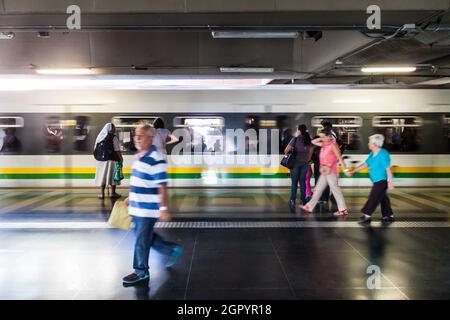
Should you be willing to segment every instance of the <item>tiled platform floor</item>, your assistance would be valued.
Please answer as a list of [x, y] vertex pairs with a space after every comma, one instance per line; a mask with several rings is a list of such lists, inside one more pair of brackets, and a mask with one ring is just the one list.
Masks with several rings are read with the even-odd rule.
[[[112, 229], [44, 229], [0, 230], [0, 299], [450, 299], [450, 236], [447, 228], [346, 228], [242, 229], [158, 229], [161, 233], [183, 245], [185, 252], [171, 271], [164, 269], [164, 257], [152, 251], [150, 261], [151, 282], [149, 288], [122, 288], [121, 278], [131, 271], [134, 233]], [[371, 265], [378, 265], [381, 271], [381, 288], [372, 290], [367, 288], [367, 268]]]
[[[164, 257], [151, 251], [151, 279], [149, 288], [123, 288], [121, 278], [132, 270], [133, 232], [107, 228], [106, 224], [111, 204], [107, 199], [103, 205], [95, 196], [95, 190], [52, 190], [0, 190], [0, 299], [450, 299], [450, 262], [449, 203], [450, 195], [448, 189], [398, 189], [392, 198], [398, 219], [391, 227], [381, 228], [376, 221], [371, 229], [357, 226], [358, 210], [368, 190], [346, 190], [345, 194], [353, 212], [347, 219], [334, 219], [325, 210], [312, 216], [288, 213], [285, 207], [286, 189], [248, 191], [179, 189], [171, 190], [171, 204], [174, 222], [156, 230], [184, 246], [185, 252], [171, 271], [164, 268]], [[381, 272], [379, 289], [369, 289], [367, 267], [377, 265]], [[192, 207], [184, 206], [185, 201], [191, 201]], [[192, 223], [175, 227], [177, 222]], [[286, 223], [281, 228], [275, 223]], [[231, 200], [242, 204], [231, 204]]]
[[[287, 202], [289, 195], [289, 190], [285, 188], [255, 189], [181, 189], [170, 189], [169, 194], [170, 212], [177, 218], [190, 219], [207, 218], [246, 219], [244, 218], [262, 219], [275, 218], [273, 219], [300, 218], [304, 215], [299, 211], [294, 215], [289, 213]], [[0, 189], [0, 219], [6, 216], [1, 214], [25, 213], [54, 214], [63, 213], [65, 217], [68, 214], [91, 214], [108, 215], [111, 210], [113, 203], [110, 199], [100, 200], [96, 197], [97, 189], [72, 189], [68, 190], [60, 189]], [[450, 217], [450, 188], [428, 188], [424, 189], [414, 188], [409, 189], [398, 188], [391, 195], [393, 209], [399, 218], [416, 219], [446, 219]], [[360, 189], [344, 189], [345, 198], [350, 211], [350, 218], [357, 218], [369, 192], [368, 188]], [[336, 209], [331, 204], [328, 208], [322, 207], [317, 207], [315, 217], [320, 218], [330, 217], [330, 210]], [[120, 194], [127, 196], [127, 189], [119, 189]]]

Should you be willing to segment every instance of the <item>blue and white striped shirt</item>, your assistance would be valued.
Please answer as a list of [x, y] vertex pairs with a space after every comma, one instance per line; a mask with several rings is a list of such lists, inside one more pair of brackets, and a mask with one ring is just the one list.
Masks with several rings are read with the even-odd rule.
[[129, 215], [134, 216], [150, 218], [157, 218], [160, 216], [159, 209], [160, 202], [159, 187], [167, 184], [167, 163], [163, 155], [157, 151], [156, 147], [152, 146], [149, 151], [145, 153], [142, 157], [133, 163], [130, 181], [129, 204]]

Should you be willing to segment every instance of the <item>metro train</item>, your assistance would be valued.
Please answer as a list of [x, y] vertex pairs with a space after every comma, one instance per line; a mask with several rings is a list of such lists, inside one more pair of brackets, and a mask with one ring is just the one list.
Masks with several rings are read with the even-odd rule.
[[[158, 117], [164, 120], [166, 127], [173, 132], [183, 132], [183, 137], [178, 143], [168, 146], [169, 187], [271, 187], [290, 186], [288, 171], [279, 165], [283, 148], [299, 123], [307, 125], [312, 136], [316, 135], [322, 120], [329, 120], [345, 147], [345, 156], [350, 164], [357, 165], [367, 157], [367, 138], [374, 133], [382, 133], [385, 137], [385, 148], [391, 152], [396, 183], [399, 187], [450, 186], [450, 104], [445, 103], [450, 96], [447, 90], [290, 90], [146, 91], [87, 91], [66, 93], [47, 91], [31, 93], [0, 93], [0, 187], [94, 187], [96, 161], [92, 155], [95, 138], [105, 123], [114, 122], [124, 157], [124, 187], [128, 184], [131, 163], [134, 158], [133, 133], [136, 126], [143, 123], [151, 124]], [[340, 185], [357, 187], [371, 185], [366, 171], [351, 178], [341, 174]], [[238, 148], [236, 139], [229, 140], [226, 131], [232, 129], [255, 130], [256, 136], [246, 137], [244, 148]], [[205, 152], [214, 157], [226, 156], [233, 161], [212, 164], [200, 157], [200, 162], [180, 161], [187, 155], [200, 155]], [[265, 146], [277, 165], [251, 162]], [[183, 156], [173, 153], [176, 147], [192, 135], [187, 152]], [[265, 129], [274, 133], [263, 148], [260, 133]], [[107, 96], [110, 102], [100, 103]]]

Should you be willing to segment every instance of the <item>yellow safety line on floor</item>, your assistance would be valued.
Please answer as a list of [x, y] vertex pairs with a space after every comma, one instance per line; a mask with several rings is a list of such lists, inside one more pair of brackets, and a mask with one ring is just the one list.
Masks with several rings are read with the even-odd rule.
[[0, 213], [6, 213], [14, 211], [16, 211], [19, 209], [29, 206], [33, 204], [49, 198], [54, 197], [52, 196], [62, 193], [59, 191], [55, 191], [51, 192], [36, 196], [24, 201], [21, 201], [12, 205], [4, 207], [0, 209]]
[[408, 199], [418, 202], [427, 206], [432, 207], [438, 210], [446, 212], [450, 212], [450, 208], [449, 206], [434, 202], [430, 200], [421, 198], [417, 196], [416, 196], [400, 191], [397, 190], [396, 193]]
[[44, 203], [45, 204], [33, 208], [32, 211], [39, 211], [52, 209], [52, 210], [61, 205], [62, 205], [68, 201], [69, 201], [79, 196], [80, 195], [75, 194], [71, 194], [69, 195], [62, 195], [61, 198], [56, 199], [52, 201]]

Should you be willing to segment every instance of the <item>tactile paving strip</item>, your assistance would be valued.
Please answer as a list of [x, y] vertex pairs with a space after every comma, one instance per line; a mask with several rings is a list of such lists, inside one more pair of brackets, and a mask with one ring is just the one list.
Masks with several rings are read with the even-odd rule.
[[[208, 228], [213, 229], [236, 228], [364, 228], [354, 221], [288, 221], [284, 222], [270, 221], [227, 221], [223, 222], [219, 221], [197, 221], [179, 222], [174, 221], [170, 222], [157, 222], [155, 228], [174, 229], [180, 228], [189, 229], [199, 229]], [[94, 222], [0, 222], [0, 229], [108, 229], [112, 227], [105, 222], [100, 222], [96, 221]], [[391, 228], [450, 228], [450, 221], [397, 221], [388, 226]], [[380, 227], [381, 223], [377, 221], [372, 223], [372, 227]]]

